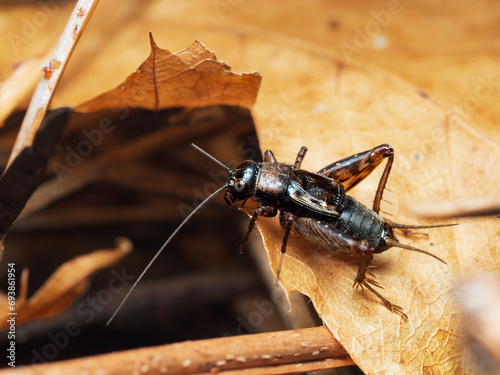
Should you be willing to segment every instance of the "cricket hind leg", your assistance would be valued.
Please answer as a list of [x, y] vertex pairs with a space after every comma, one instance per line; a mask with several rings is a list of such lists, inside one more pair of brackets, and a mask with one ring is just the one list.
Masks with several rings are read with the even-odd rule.
[[386, 144], [382, 144], [370, 150], [347, 157], [329, 165], [317, 172], [331, 178], [342, 184], [347, 191], [355, 186], [370, 174], [383, 160], [387, 158], [387, 163], [379, 183], [376, 193], [372, 210], [379, 214], [380, 208], [380, 203], [394, 159], [394, 150], [392, 146]]
[[[358, 270], [353, 286], [367, 289], [377, 296], [391, 312], [395, 312], [406, 318], [408, 316], [403, 312], [403, 308], [392, 303], [377, 291], [374, 287], [383, 288], [373, 277], [369, 270], [376, 267], [370, 265], [373, 258], [373, 248], [367, 241], [354, 239], [353, 237], [341, 231], [327, 222], [310, 218], [297, 218], [294, 222], [295, 229], [300, 235], [314, 244], [326, 250], [346, 255], [351, 255], [362, 259], [362, 263]], [[368, 274], [372, 277], [367, 277]]]
[[[373, 287], [384, 289], [378, 282], [374, 280], [374, 275], [368, 271], [373, 268], [376, 268], [376, 266], [369, 266], [373, 258], [373, 255], [363, 259], [363, 262], [360, 266], [353, 284], [353, 287], [357, 288], [360, 287], [361, 289], [366, 288], [378, 297], [391, 312], [396, 313], [407, 319], [409, 318], [404, 312], [403, 308], [399, 306], [392, 303], [375, 289]], [[366, 276], [367, 274], [371, 276], [371, 278]]]

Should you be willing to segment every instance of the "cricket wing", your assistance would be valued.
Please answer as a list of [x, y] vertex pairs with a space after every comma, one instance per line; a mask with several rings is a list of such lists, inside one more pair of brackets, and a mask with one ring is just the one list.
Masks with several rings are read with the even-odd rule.
[[288, 189], [290, 198], [298, 204], [311, 210], [319, 212], [324, 215], [336, 217], [340, 216], [343, 210], [345, 202], [345, 195], [343, 186], [337, 182], [329, 178], [303, 170], [292, 170], [289, 189]]

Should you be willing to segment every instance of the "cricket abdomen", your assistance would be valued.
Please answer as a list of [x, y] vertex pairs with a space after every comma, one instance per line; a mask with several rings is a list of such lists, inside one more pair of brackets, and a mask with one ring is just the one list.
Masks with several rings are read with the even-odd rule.
[[384, 241], [385, 237], [393, 237], [392, 231], [388, 223], [376, 213], [346, 194], [345, 206], [341, 216], [333, 225], [343, 232], [350, 235], [355, 239], [360, 240], [366, 240], [373, 248], [375, 253], [379, 253], [385, 251], [390, 247]]

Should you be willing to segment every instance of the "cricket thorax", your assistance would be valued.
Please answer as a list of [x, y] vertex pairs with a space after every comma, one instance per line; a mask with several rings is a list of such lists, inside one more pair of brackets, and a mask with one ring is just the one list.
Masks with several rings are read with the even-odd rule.
[[262, 162], [259, 174], [257, 179], [255, 193], [255, 199], [264, 205], [271, 203], [274, 203], [280, 205], [283, 200], [288, 198], [288, 188], [290, 181], [292, 168], [290, 165], [283, 163], [276, 163]]

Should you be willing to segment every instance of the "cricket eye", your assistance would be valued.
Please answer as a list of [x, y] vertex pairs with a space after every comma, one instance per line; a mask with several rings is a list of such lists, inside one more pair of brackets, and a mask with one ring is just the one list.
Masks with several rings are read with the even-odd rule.
[[247, 186], [246, 182], [242, 179], [236, 179], [234, 182], [233, 187], [236, 192], [240, 193], [244, 192], [247, 188]]

